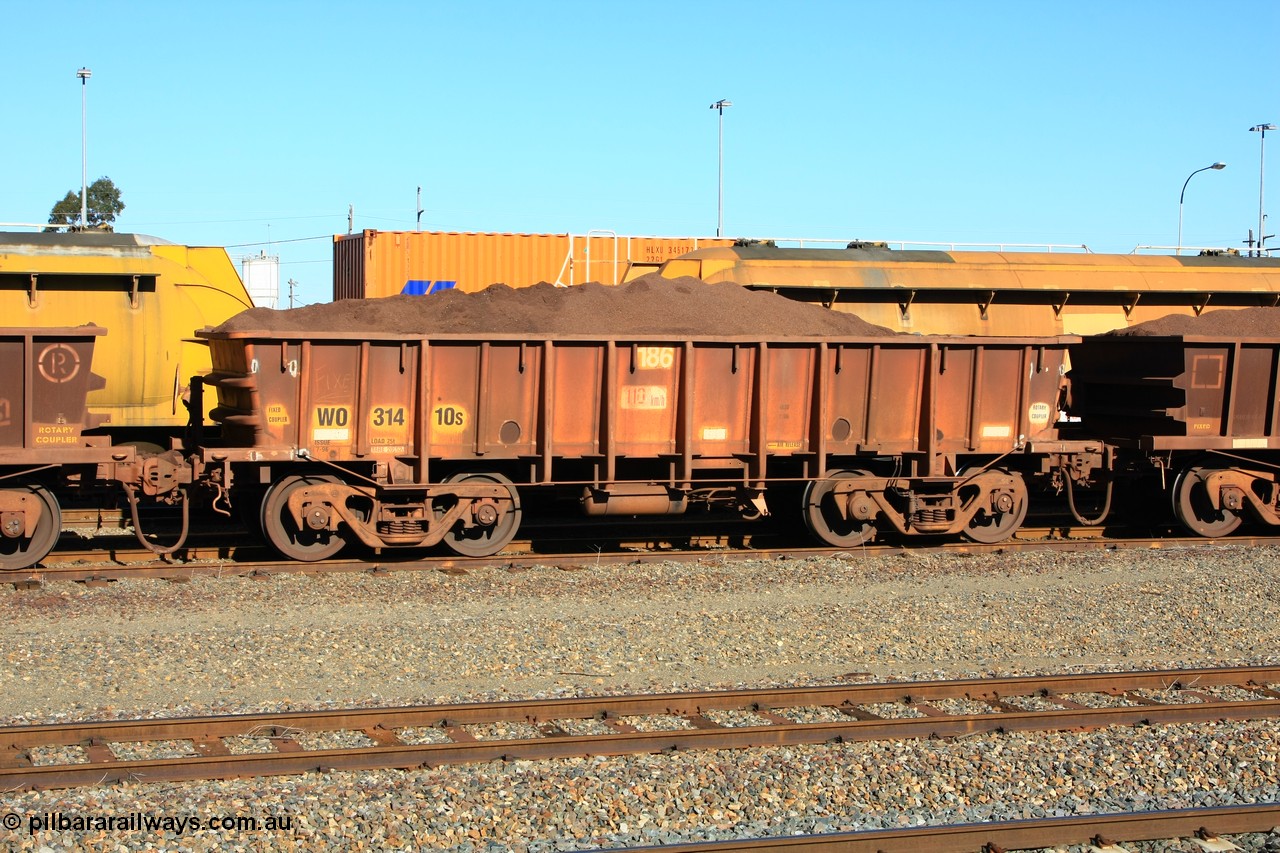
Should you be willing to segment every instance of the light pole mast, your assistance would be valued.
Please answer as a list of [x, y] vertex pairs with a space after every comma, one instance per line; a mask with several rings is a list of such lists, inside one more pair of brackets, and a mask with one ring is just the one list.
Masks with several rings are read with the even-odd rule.
[[91, 76], [92, 72], [86, 67], [82, 67], [76, 72], [76, 76], [82, 81], [82, 185], [80, 225], [83, 230], [87, 225], [87, 81]]
[[725, 108], [732, 106], [732, 102], [726, 99], [721, 99], [709, 106], [719, 112], [718, 172], [718, 211], [716, 237], [721, 237], [723, 228], [723, 113]]
[[1176, 254], [1180, 255], [1182, 246], [1183, 204], [1186, 189], [1192, 176], [1200, 172], [1208, 170], [1221, 170], [1225, 168], [1227, 164], [1220, 162], [1215, 162], [1209, 166], [1193, 171], [1187, 178], [1180, 194], [1179, 209], [1179, 219], [1178, 236]]
[[1261, 136], [1260, 143], [1260, 178], [1259, 201], [1259, 219], [1257, 241], [1258, 256], [1262, 256], [1266, 236], [1264, 231], [1265, 225], [1264, 202], [1265, 154], [1265, 135], [1267, 130], [1276, 130], [1276, 124], [1266, 123], [1249, 128], [1251, 132], [1260, 132]]

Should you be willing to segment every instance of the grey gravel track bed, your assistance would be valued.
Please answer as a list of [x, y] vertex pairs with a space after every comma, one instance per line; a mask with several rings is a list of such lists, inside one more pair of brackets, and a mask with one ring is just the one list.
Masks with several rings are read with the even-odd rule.
[[[694, 566], [669, 564], [394, 575], [199, 579], [183, 585], [130, 580], [99, 589], [61, 583], [29, 592], [1, 591], [0, 719], [7, 723], [200, 714], [834, 682], [853, 679], [931, 678], [1187, 666], [1276, 664], [1280, 659], [1280, 551], [1235, 548], [1170, 551], [745, 561], [713, 558]], [[101, 814], [290, 815], [289, 831], [121, 832], [17, 832], [5, 840], [18, 849], [340, 850], [351, 849], [567, 850], [703, 839], [1279, 800], [1280, 726], [1272, 722], [1070, 733], [985, 736], [965, 739], [502, 764], [0, 795], [0, 812]], [[1257, 850], [1275, 841], [1258, 835], [1245, 840]]]

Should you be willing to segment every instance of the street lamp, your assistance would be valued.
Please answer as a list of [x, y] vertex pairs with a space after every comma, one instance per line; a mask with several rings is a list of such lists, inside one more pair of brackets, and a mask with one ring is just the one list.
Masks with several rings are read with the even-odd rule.
[[82, 229], [87, 226], [87, 81], [91, 76], [92, 72], [87, 67], [82, 67], [76, 72], [76, 76], [82, 81], [82, 179], [81, 212], [80, 224]]
[[721, 237], [723, 221], [723, 113], [725, 108], [732, 106], [732, 102], [726, 99], [722, 99], [710, 105], [710, 109], [716, 109], [719, 114], [719, 144], [718, 199], [718, 215], [716, 236]]
[[1209, 166], [1195, 170], [1188, 177], [1185, 182], [1180, 195], [1179, 208], [1179, 218], [1178, 237], [1176, 254], [1180, 255], [1182, 244], [1183, 202], [1185, 195], [1185, 191], [1190, 180], [1194, 175], [1207, 170], [1221, 170], [1225, 168], [1227, 164], [1220, 162], [1216, 162]]
[[1258, 255], [1262, 255], [1265, 238], [1264, 229], [1265, 218], [1263, 201], [1264, 197], [1264, 172], [1265, 150], [1265, 133], [1269, 130], [1276, 130], [1276, 125], [1271, 123], [1257, 125], [1248, 129], [1252, 132], [1260, 132], [1261, 136], [1260, 143], [1260, 179], [1259, 202], [1259, 219], [1257, 243]]

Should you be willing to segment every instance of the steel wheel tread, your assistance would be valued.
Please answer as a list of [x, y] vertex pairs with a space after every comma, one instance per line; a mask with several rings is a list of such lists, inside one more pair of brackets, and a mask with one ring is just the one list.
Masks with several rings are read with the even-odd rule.
[[1029, 508], [1029, 493], [1023, 478], [1017, 473], [998, 471], [1012, 477], [1014, 481], [1014, 503], [1012, 508], [1005, 512], [990, 512], [984, 509], [978, 512], [962, 532], [970, 540], [984, 544], [995, 544], [1010, 538], [1024, 522]]
[[287, 509], [288, 497], [298, 489], [317, 484], [338, 482], [329, 476], [295, 475], [283, 478], [270, 487], [262, 500], [261, 521], [264, 534], [270, 543], [285, 557], [305, 562], [312, 562], [326, 559], [335, 555], [347, 544], [343, 537], [333, 532], [299, 529]]
[[804, 519], [807, 528], [819, 540], [836, 547], [855, 547], [866, 543], [873, 539], [877, 531], [872, 520], [861, 521], [845, 518], [840, 512], [833, 495], [839, 481], [872, 476], [869, 472], [860, 470], [838, 470], [829, 472], [825, 478], [810, 482], [805, 488], [803, 501]]
[[1174, 515], [1187, 529], [1198, 535], [1208, 538], [1216, 538], [1229, 535], [1239, 527], [1243, 520], [1241, 516], [1225, 508], [1215, 510], [1210, 503], [1203, 479], [1214, 469], [1193, 465], [1185, 468], [1179, 473], [1172, 487], [1172, 502]]
[[445, 483], [485, 482], [505, 486], [510, 496], [511, 506], [507, 507], [497, 522], [491, 527], [478, 525], [467, 527], [459, 521], [445, 535], [442, 541], [447, 548], [460, 556], [471, 557], [485, 557], [498, 553], [514, 539], [523, 518], [519, 494], [514, 484], [504, 476], [495, 472], [459, 473], [447, 479]]
[[8, 570], [21, 569], [36, 565], [50, 553], [57, 542], [62, 526], [60, 506], [54, 494], [40, 486], [26, 486], [3, 490], [20, 493], [29, 493], [42, 503], [41, 517], [34, 530], [28, 532], [27, 536], [19, 538], [0, 537], [0, 569]]

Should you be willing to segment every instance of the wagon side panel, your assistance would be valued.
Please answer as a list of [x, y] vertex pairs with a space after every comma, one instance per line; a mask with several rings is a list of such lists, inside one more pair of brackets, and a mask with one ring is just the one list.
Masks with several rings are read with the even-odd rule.
[[447, 459], [474, 458], [476, 445], [476, 431], [480, 389], [481, 345], [473, 342], [447, 342], [433, 341], [430, 346], [428, 361], [421, 397], [424, 408], [420, 414], [426, 426], [426, 456]]
[[412, 340], [403, 342], [379, 342], [365, 346], [360, 377], [361, 390], [356, 422], [359, 428], [355, 449], [358, 454], [385, 458], [404, 455], [417, 455], [414, 443], [417, 427], [417, 411], [420, 341]]
[[27, 420], [28, 404], [27, 388], [29, 381], [30, 356], [29, 337], [12, 330], [0, 331], [0, 448], [11, 449], [21, 449], [28, 445], [28, 439], [25, 425]]
[[764, 446], [770, 455], [781, 456], [807, 452], [809, 447], [814, 367], [820, 349], [814, 344], [801, 345], [773, 345], [764, 350], [764, 367], [762, 380]]
[[724, 458], [750, 453], [752, 397], [758, 350], [753, 345], [701, 343], [692, 345], [692, 377], [690, 391], [690, 425], [689, 432], [692, 455], [705, 458]]
[[[929, 347], [923, 342], [916, 345], [875, 347], [867, 389], [866, 448], [877, 453], [900, 454], [918, 452], [923, 446], [925, 423], [924, 395]], [[855, 385], [848, 390], [855, 394], [860, 392]]]
[[1274, 438], [1280, 437], [1280, 427], [1276, 423], [1277, 395], [1280, 390], [1277, 373], [1280, 366], [1280, 343], [1246, 343], [1240, 347], [1235, 377], [1231, 427], [1231, 435], [1241, 437]]
[[481, 343], [481, 387], [477, 390], [479, 399], [477, 432], [478, 442], [475, 452], [488, 458], [509, 458], [532, 455], [537, 448], [542, 348], [519, 342]]
[[608, 372], [610, 383], [609, 418], [607, 439], [611, 445], [610, 455], [629, 457], [649, 457], [677, 452], [677, 407], [680, 393], [683, 349], [667, 342], [621, 342], [613, 347], [613, 366]]
[[106, 331], [96, 326], [60, 328], [0, 328], [0, 448], [50, 452], [55, 458], [58, 448], [81, 447], [83, 431], [99, 425], [104, 418], [89, 413], [86, 403], [89, 392], [103, 387], [105, 381], [91, 370], [96, 339]]
[[545, 403], [541, 430], [543, 441], [541, 450], [548, 461], [553, 457], [573, 458], [596, 455], [601, 452], [602, 380], [604, 374], [605, 348], [602, 344], [587, 343], [583, 344], [555, 344], [550, 346], [546, 360]]

